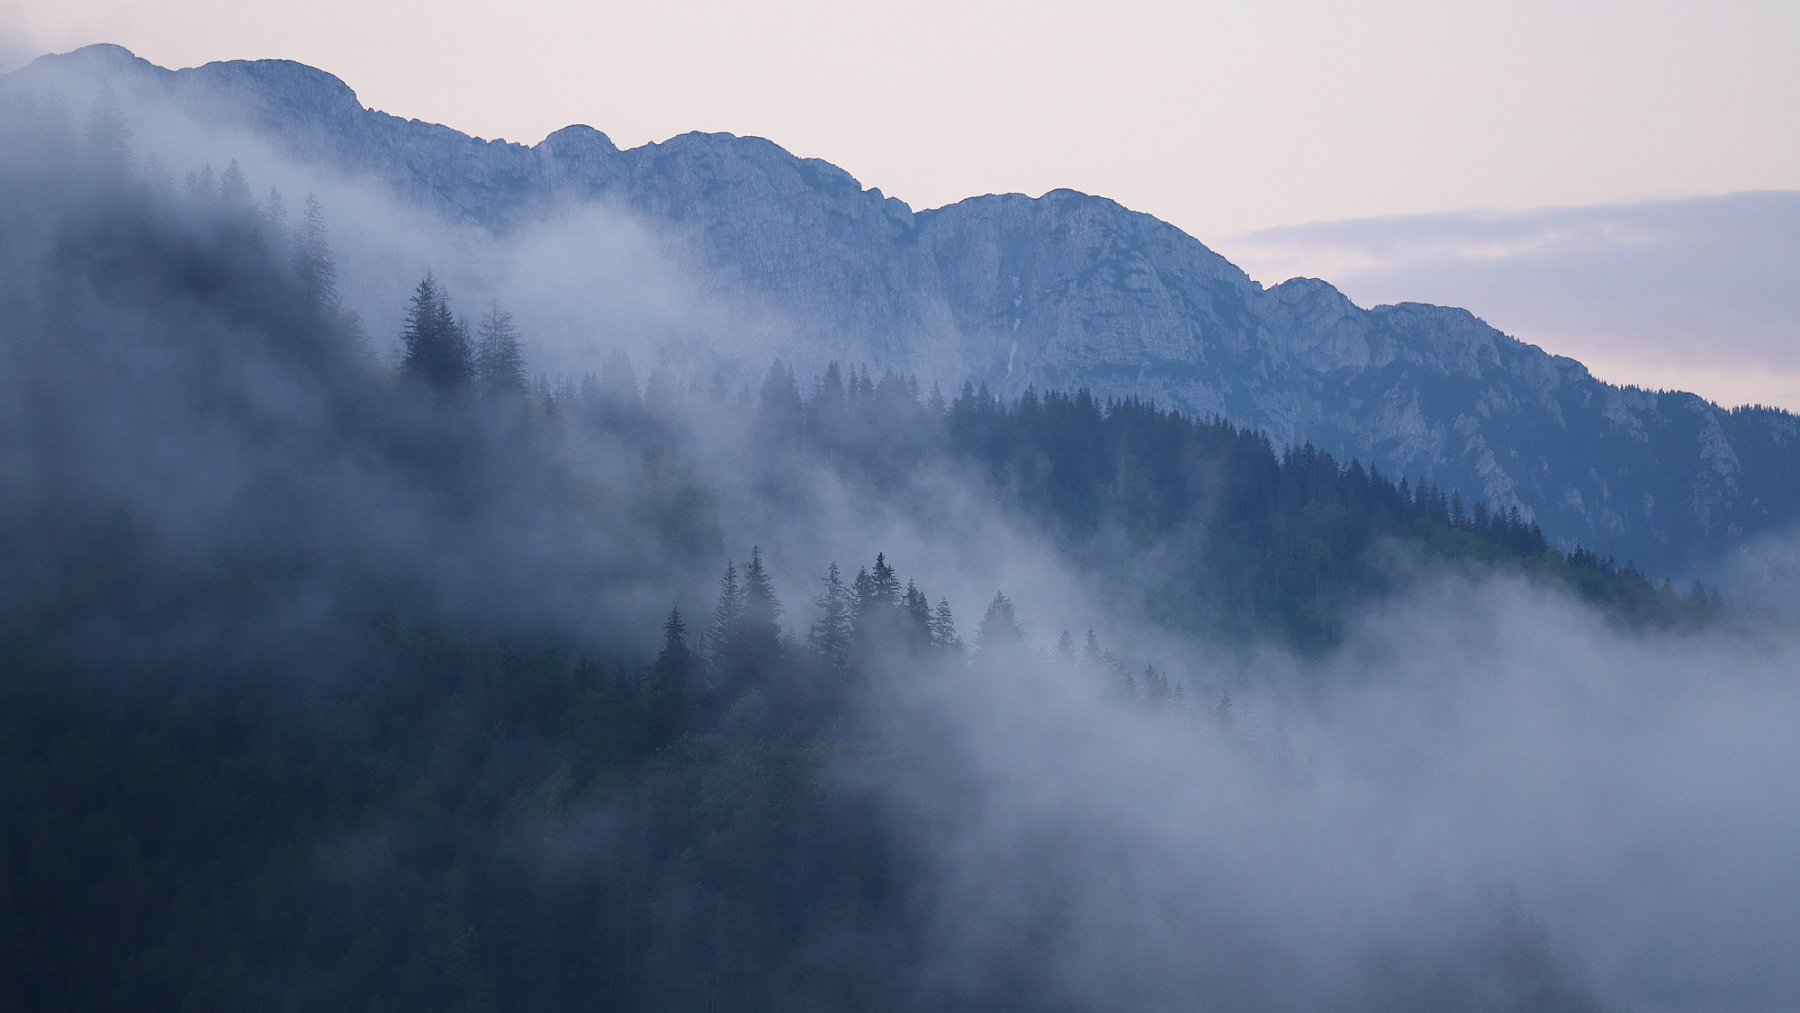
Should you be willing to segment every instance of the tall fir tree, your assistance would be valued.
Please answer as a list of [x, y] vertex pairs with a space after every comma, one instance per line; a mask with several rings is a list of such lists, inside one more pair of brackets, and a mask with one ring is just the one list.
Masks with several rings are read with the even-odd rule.
[[960, 659], [966, 651], [964, 643], [958, 635], [951, 607], [947, 599], [940, 599], [931, 616], [931, 634], [933, 647], [947, 655]]
[[725, 571], [720, 580], [720, 590], [712, 624], [707, 634], [709, 658], [717, 681], [726, 665], [726, 653], [740, 639], [744, 610], [744, 598], [735, 563], [728, 560]]
[[503, 309], [497, 299], [490, 303], [488, 314], [478, 323], [475, 365], [478, 393], [487, 398], [524, 399], [527, 382], [519, 336], [511, 314]]
[[271, 187], [266, 198], [257, 206], [257, 216], [273, 248], [285, 250], [289, 248], [291, 237], [288, 232], [288, 212], [282, 195], [277, 188]]
[[902, 598], [901, 609], [904, 644], [916, 652], [932, 645], [932, 611], [928, 598], [910, 579]]
[[[293, 267], [304, 293], [312, 305], [325, 312], [335, 311], [341, 304], [336, 284], [337, 270], [327, 240], [323, 206], [314, 194], [309, 193], [305, 199], [299, 223], [294, 236]], [[433, 282], [433, 299], [439, 298]]]
[[998, 592], [987, 608], [977, 630], [976, 639], [976, 654], [978, 659], [989, 662], [1015, 662], [1023, 658], [1025, 651], [1024, 633], [1016, 618], [1014, 604], [1003, 592]]
[[403, 333], [404, 353], [400, 368], [403, 377], [443, 392], [456, 392], [466, 389], [472, 380], [473, 364], [466, 329], [451, 312], [446, 296], [429, 272], [415, 290], [407, 315]]
[[852, 645], [854, 610], [854, 599], [849, 589], [843, 584], [837, 565], [833, 561], [824, 580], [825, 587], [816, 602], [819, 616], [808, 633], [808, 643], [823, 670], [831, 677], [840, 680], [848, 676], [852, 662]]
[[257, 208], [245, 175], [236, 160], [232, 158], [220, 178], [219, 201], [221, 212], [227, 220], [237, 224], [250, 224], [257, 220]]
[[1141, 699], [1147, 707], [1153, 710], [1161, 710], [1168, 702], [1171, 692], [1169, 683], [1165, 675], [1154, 667], [1147, 665], [1139, 680], [1141, 691]]
[[185, 187], [185, 194], [191, 213], [210, 214], [217, 205], [217, 186], [215, 176], [210, 164], [205, 164], [200, 171], [190, 171], [187, 176]]
[[[727, 579], [722, 585], [719, 622], [720, 634], [715, 661], [715, 675], [722, 694], [729, 699], [766, 683], [781, 662], [780, 630], [777, 619], [782, 611], [757, 547], [753, 547], [751, 559], [742, 567], [742, 586], [738, 588], [733, 571], [728, 564]], [[730, 613], [730, 602], [735, 594], [735, 615]]]
[[664, 624], [664, 643], [650, 671], [650, 718], [653, 736], [659, 744], [674, 740], [684, 732], [692, 718], [695, 702], [692, 681], [692, 654], [687, 642], [686, 624], [676, 607]]
[[764, 437], [780, 440], [792, 439], [800, 433], [803, 421], [803, 406], [794, 372], [790, 365], [776, 359], [772, 363], [761, 387], [758, 402], [758, 424]]

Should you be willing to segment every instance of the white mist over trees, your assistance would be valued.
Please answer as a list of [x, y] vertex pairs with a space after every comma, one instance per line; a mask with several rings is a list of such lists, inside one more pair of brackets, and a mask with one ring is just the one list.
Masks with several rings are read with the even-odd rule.
[[751, 388], [613, 350], [592, 377], [548, 376], [526, 397], [529, 335], [496, 302], [468, 326], [435, 273], [413, 287], [392, 369], [369, 357], [335, 289], [325, 205], [309, 200], [295, 228], [240, 167], [195, 169], [183, 193], [115, 141], [129, 131], [102, 107], [87, 135], [45, 107], [1, 105], [9, 145], [0, 160], [0, 692], [0, 1004], [21, 1008], [702, 1010], [1564, 1010], [1786, 1007], [1800, 995], [1791, 959], [1794, 814], [1777, 801], [1800, 770], [1796, 641], [1789, 625], [1583, 549], [1559, 553], [1527, 517], [1305, 446], [1277, 449], [1259, 432], [1083, 390], [925, 391], [913, 376], [841, 364], [808, 376], [777, 360]]

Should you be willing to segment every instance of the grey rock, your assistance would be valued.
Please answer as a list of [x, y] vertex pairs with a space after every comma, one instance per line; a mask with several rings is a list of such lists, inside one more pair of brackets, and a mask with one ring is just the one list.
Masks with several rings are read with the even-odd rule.
[[258, 132], [295, 160], [371, 179], [447, 218], [505, 232], [570, 201], [606, 201], [651, 221], [715, 290], [755, 300], [789, 322], [755, 354], [792, 360], [803, 377], [836, 360], [915, 374], [924, 382], [985, 384], [997, 394], [1087, 387], [1100, 397], [1135, 398], [1265, 431], [1278, 446], [1308, 442], [1388, 472], [1431, 481], [1499, 509], [1517, 506], [1566, 547], [1578, 541], [1664, 572], [1689, 571], [1753, 533], [1791, 525], [1800, 514], [1800, 419], [1772, 408], [1726, 410], [1691, 394], [1616, 387], [1594, 379], [1580, 363], [1513, 339], [1461, 309], [1415, 304], [1362, 308], [1320, 279], [1294, 279], [1266, 289], [1192, 237], [1159, 219], [1077, 191], [982, 196], [919, 212], [826, 162], [796, 157], [766, 139], [697, 132], [623, 151], [592, 127], [570, 126], [531, 146], [489, 140], [364, 108], [347, 85], [327, 73], [287, 61], [234, 61], [177, 71], [161, 70], [118, 47], [96, 46], [35, 62], [4, 80], [8, 89], [86, 78], [177, 101], [197, 117]]

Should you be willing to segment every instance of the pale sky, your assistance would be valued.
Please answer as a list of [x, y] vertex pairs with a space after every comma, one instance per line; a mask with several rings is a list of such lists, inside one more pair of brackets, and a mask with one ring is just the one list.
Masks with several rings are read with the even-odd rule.
[[220, 59], [280, 57], [336, 73], [371, 107], [529, 144], [567, 123], [589, 123], [627, 147], [694, 129], [766, 136], [802, 155], [825, 158], [921, 209], [988, 192], [1040, 193], [1060, 185], [1105, 195], [1173, 222], [1205, 241], [1287, 223], [1476, 207], [1515, 208], [1800, 187], [1800, 4], [1790, 0], [1469, 3], [1375, 2], [1073, 3], [668, 0], [664, 2], [332, 0], [277, 5], [228, 0], [0, 0], [0, 22], [16, 56], [113, 41], [164, 67], [189, 66]]
[[[304, 5], [245, 4], [242, 0], [0, 0], [0, 60], [16, 68], [38, 53], [114, 41], [167, 68], [240, 58], [290, 58], [336, 73], [371, 107], [528, 144], [569, 123], [589, 123], [626, 148], [694, 129], [766, 136], [800, 155], [824, 158], [921, 209], [976, 194], [1070, 188], [1103, 195], [1175, 223], [1268, 281], [1249, 234], [1285, 225], [1468, 209], [1516, 210], [1800, 188], [1800, 2], [1789, 0], [1425, 3], [1405, 0], [1073, 3], [676, 0], [636, 4], [559, 0], [475, 4], [460, 0], [316, 0]], [[1331, 254], [1309, 261], [1295, 233], [1280, 256], [1262, 264], [1330, 275]], [[1549, 327], [1542, 334], [1577, 343], [1552, 350], [1580, 354], [1580, 333]], [[1710, 335], [1709, 356], [1731, 347], [1730, 336]], [[1800, 390], [1800, 353], [1782, 361]], [[1731, 401], [1730, 384], [1703, 393]]]

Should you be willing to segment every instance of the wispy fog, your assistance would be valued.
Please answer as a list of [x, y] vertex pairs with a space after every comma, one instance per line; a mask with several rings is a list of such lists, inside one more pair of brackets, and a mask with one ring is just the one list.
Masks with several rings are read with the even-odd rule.
[[[901, 713], [893, 737], [906, 764], [873, 775], [932, 856], [944, 975], [990, 975], [1009, 963], [1080, 1008], [1358, 1008], [1730, 1010], [1786, 1009], [1800, 1000], [1794, 950], [1800, 809], [1790, 795], [1800, 769], [1797, 644], [1626, 635], [1566, 599], [1516, 581], [1435, 579], [1365, 616], [1341, 651], [1318, 664], [1266, 657], [1239, 665], [1195, 645], [1169, 664], [1188, 664], [1201, 713], [1189, 721], [1100, 700], [1103, 690], [1077, 669], [951, 676], [879, 705]], [[1231, 715], [1217, 707], [1229, 687]]]
[[[136, 165], [163, 164], [174, 185], [133, 205], [100, 185], [8, 155], [9, 185], [67, 202], [22, 205], [4, 251], [0, 471], [7, 479], [8, 623], [66, 622], [66, 639], [127, 671], [152, 646], [187, 664], [266, 645], [246, 672], [306, 667], [306, 645], [349, 636], [338, 596], [360, 566], [417, 587], [446, 625], [625, 661], [616, 680], [636, 694], [662, 618], [677, 603], [704, 629], [717, 567], [759, 552], [783, 604], [781, 656], [800, 673], [827, 565], [853, 573], [881, 552], [931, 597], [952, 602], [967, 639], [997, 590], [1016, 601], [1026, 651], [875, 662], [852, 711], [819, 722], [830, 783], [874, 801], [872, 821], [905, 858], [894, 892], [893, 1009], [1747, 1011], [1800, 1007], [1800, 801], [1800, 643], [1781, 625], [1638, 632], [1520, 571], [1414, 563], [1392, 597], [1369, 594], [1328, 649], [1302, 650], [1256, 631], [1214, 637], [1155, 615], [1144, 598], [1165, 561], [1145, 550], [1103, 575], [995, 495], [992, 477], [936, 458], [871, 478], [768, 436], [740, 392], [761, 380], [760, 335], [784, 324], [681, 269], [677, 242], [608, 207], [562, 207], [502, 238], [443, 224], [364, 181], [327, 178], [286, 164], [251, 142], [134, 105]], [[1783, 194], [1588, 212], [1355, 223], [1253, 236], [1287, 251], [1329, 249], [1365, 258], [1343, 282], [1361, 299], [1385, 285], [1482, 308], [1455, 284], [1499, 294], [1558, 292], [1539, 320], [1592, 321], [1661, 283], [1665, 311], [1619, 311], [1619, 328], [1655, 321], [1673, 356], [1680, 335], [1737, 320], [1772, 362], [1792, 313], [1793, 203]], [[567, 378], [600, 372], [660, 435], [648, 451], [568, 413], [575, 399], [439, 400], [390, 376], [409, 291], [430, 270], [471, 318], [497, 298], [517, 315], [532, 371]], [[320, 307], [303, 307], [246, 206], [233, 221], [176, 192], [189, 169], [236, 159], [256, 191], [323, 198], [345, 293], [381, 363], [326, 345]], [[478, 804], [513, 837], [553, 842], [604, 880], [658, 893], [656, 914], [706, 923], [705, 879], [680, 850], [665, 881], [613, 869], [625, 835], [594, 832], [637, 799], [623, 766], [593, 774], [580, 795], [561, 766], [542, 781], [579, 811], [515, 818], [510, 797]], [[1112, 669], [1052, 651], [1060, 632], [1087, 632], [1131, 672], [1154, 664], [1181, 690], [1181, 704], [1122, 700]], [[362, 819], [318, 847], [335, 863], [411, 862], [388, 820]], [[1728, 217], [1754, 241], [1671, 295], [1678, 263], [1718, 238]], [[502, 739], [457, 689], [443, 710], [465, 724], [420, 733], [462, 746]], [[1744, 549], [1743, 570], [1793, 571], [1791, 546]], [[519, 847], [478, 870], [555, 883], [561, 869], [514, 868]], [[554, 723], [530, 727], [508, 768], [530, 771]], [[671, 977], [710, 975], [726, 960], [674, 950]], [[136, 232], [113, 233], [89, 207], [141, 212]], [[641, 764], [675, 768], [709, 725]], [[768, 703], [754, 693], [718, 704], [726, 723]], [[654, 369], [673, 391], [654, 411], [638, 401]], [[829, 997], [801, 993], [794, 1008], [829, 1008]], [[729, 995], [704, 1009], [763, 1008]], [[317, 650], [326, 668], [357, 652]], [[608, 353], [632, 355], [629, 380]]]

